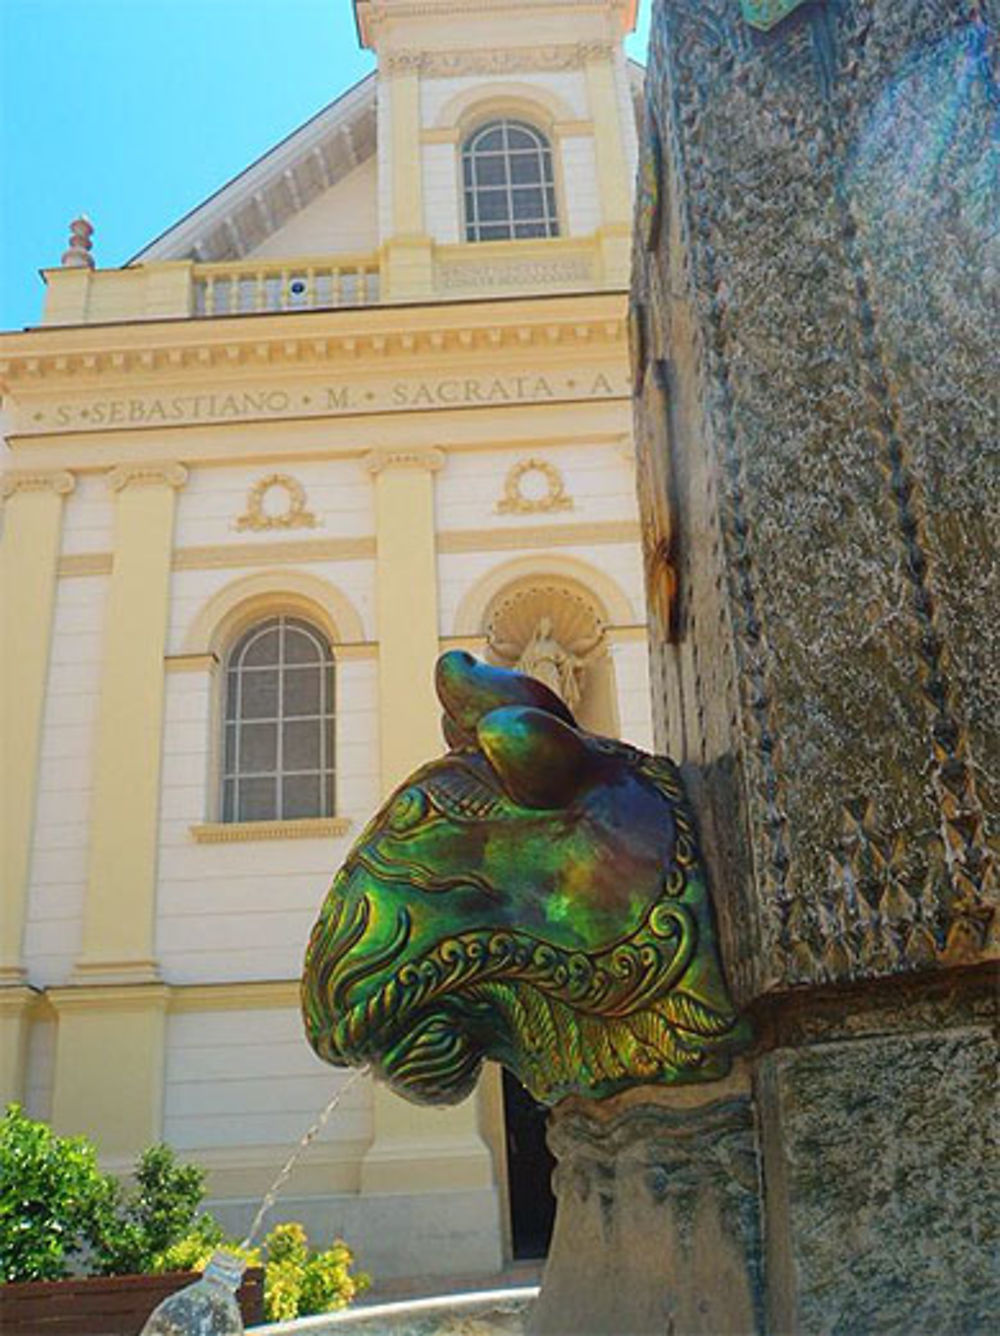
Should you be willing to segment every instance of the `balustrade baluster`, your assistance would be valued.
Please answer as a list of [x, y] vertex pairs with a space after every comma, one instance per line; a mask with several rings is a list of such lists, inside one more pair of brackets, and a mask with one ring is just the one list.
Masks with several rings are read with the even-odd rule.
[[379, 302], [380, 271], [377, 261], [368, 256], [343, 256], [331, 263], [312, 262], [276, 264], [244, 269], [236, 262], [196, 266], [193, 281], [193, 314], [200, 317], [256, 312], [309, 310], [368, 305]]

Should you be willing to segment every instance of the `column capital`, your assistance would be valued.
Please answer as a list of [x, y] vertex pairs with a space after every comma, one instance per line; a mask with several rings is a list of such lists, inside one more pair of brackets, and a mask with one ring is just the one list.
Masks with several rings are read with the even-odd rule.
[[0, 497], [6, 499], [20, 491], [52, 491], [61, 496], [70, 495], [75, 488], [75, 476], [67, 470], [11, 470], [0, 475]]
[[614, 56], [616, 48], [611, 42], [601, 41], [595, 41], [578, 44], [577, 51], [580, 59], [584, 64], [599, 63], [610, 63]]
[[404, 448], [379, 447], [371, 451], [364, 457], [363, 464], [366, 471], [374, 476], [388, 468], [401, 468], [435, 472], [440, 470], [446, 462], [446, 451], [433, 446]]
[[106, 477], [107, 484], [112, 491], [120, 492], [130, 486], [168, 486], [176, 490], [182, 488], [186, 484], [189, 474], [187, 468], [178, 461], [146, 461], [119, 465], [109, 471]]

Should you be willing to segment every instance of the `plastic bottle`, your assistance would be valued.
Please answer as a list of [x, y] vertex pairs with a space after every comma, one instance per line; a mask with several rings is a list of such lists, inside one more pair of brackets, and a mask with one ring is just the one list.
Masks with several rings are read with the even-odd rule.
[[140, 1336], [244, 1336], [244, 1327], [236, 1295], [246, 1265], [238, 1256], [222, 1251], [215, 1251], [200, 1279], [169, 1296], [157, 1306], [142, 1329]]

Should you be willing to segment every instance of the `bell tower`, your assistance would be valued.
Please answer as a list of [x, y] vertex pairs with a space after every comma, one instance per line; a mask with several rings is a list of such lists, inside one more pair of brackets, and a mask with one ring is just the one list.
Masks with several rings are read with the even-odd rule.
[[[628, 280], [632, 190], [637, 148], [633, 99], [636, 76], [627, 65], [622, 42], [635, 25], [636, 0], [504, 0], [457, 0], [429, 5], [410, 0], [355, 0], [359, 40], [378, 57], [379, 227], [390, 299], [417, 299], [435, 294], [457, 295], [471, 267], [477, 292], [512, 286], [506, 275], [523, 274], [521, 288], [578, 278], [595, 287], [624, 286]], [[498, 155], [474, 164], [470, 160], [472, 136], [493, 122], [522, 128], [514, 146], [502, 135], [485, 152], [499, 155], [506, 147], [522, 154], [505, 169]], [[462, 262], [445, 248], [470, 243], [486, 249]], [[475, 229], [470, 216], [478, 207], [488, 212], [491, 226]], [[544, 164], [536, 174], [529, 160], [531, 134]], [[503, 236], [500, 221], [524, 222]], [[547, 198], [530, 192], [533, 184], [548, 192]]]

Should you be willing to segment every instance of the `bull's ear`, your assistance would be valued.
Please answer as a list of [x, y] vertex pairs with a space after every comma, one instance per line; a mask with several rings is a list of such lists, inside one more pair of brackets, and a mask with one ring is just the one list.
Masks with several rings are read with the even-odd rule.
[[577, 731], [549, 713], [532, 707], [508, 706], [493, 710], [480, 720], [477, 730], [479, 743], [509, 795], [521, 805], [532, 808], [553, 809], [568, 805], [578, 792], [594, 780], [600, 767], [600, 761]]
[[575, 723], [572, 713], [560, 698], [543, 683], [523, 673], [482, 663], [465, 651], [451, 650], [439, 657], [436, 669], [436, 690], [446, 713], [462, 733], [474, 733], [477, 723], [489, 712], [504, 706], [525, 706], [549, 713], [571, 725]]

